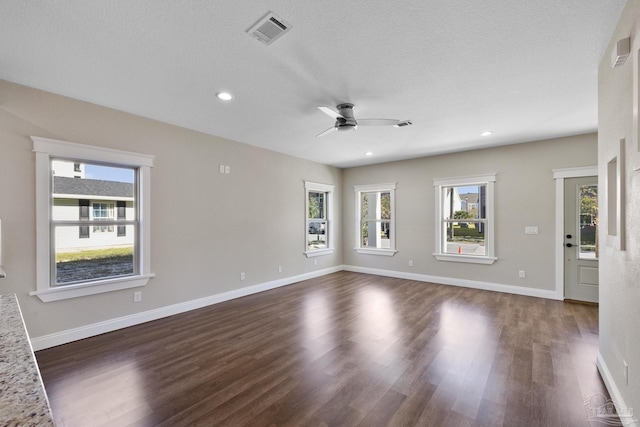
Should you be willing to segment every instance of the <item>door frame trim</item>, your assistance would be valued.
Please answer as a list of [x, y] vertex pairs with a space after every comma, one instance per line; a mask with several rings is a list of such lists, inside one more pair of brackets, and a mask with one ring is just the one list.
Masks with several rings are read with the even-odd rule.
[[552, 169], [556, 189], [555, 194], [556, 201], [555, 236], [556, 251], [555, 252], [555, 289], [556, 299], [564, 300], [564, 204], [564, 189], [565, 179], [569, 178], [598, 176], [598, 166], [586, 166], [584, 167], [579, 167]]

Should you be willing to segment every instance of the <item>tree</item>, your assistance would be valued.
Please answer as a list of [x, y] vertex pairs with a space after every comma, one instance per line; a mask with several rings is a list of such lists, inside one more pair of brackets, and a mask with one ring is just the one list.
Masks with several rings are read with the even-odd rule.
[[459, 210], [454, 212], [453, 217], [455, 219], [471, 219], [473, 218], [473, 214], [464, 210]]

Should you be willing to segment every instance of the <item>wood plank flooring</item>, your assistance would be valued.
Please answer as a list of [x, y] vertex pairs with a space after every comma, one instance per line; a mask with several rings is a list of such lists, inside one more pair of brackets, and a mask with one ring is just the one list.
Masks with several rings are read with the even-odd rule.
[[36, 354], [56, 421], [59, 426], [495, 426], [587, 426], [589, 414], [584, 403], [589, 395], [600, 393], [609, 397], [595, 366], [598, 342], [598, 307], [347, 272], [341, 272], [42, 351]]

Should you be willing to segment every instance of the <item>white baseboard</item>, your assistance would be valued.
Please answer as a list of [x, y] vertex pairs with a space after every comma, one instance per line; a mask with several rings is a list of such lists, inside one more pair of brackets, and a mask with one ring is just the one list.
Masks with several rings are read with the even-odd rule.
[[555, 290], [546, 290], [487, 282], [428, 275], [364, 267], [346, 265], [344, 268], [345, 271], [357, 272], [388, 277], [398, 278], [440, 284], [464, 287], [499, 292], [549, 299], [560, 300]]
[[30, 339], [32, 347], [36, 351], [75, 341], [177, 314], [238, 298], [340, 271], [347, 271], [426, 282], [508, 293], [550, 299], [558, 299], [555, 291], [544, 290], [492, 283], [395, 271], [363, 267], [341, 265], [329, 268], [263, 283], [206, 297], [104, 321]]
[[31, 340], [32, 348], [36, 351], [60, 345], [112, 331], [159, 319], [177, 314], [261, 292], [322, 276], [343, 270], [343, 265], [329, 268], [280, 279], [201, 298], [129, 315], [55, 333], [33, 338]]
[[614, 380], [613, 377], [600, 352], [598, 352], [596, 360], [596, 365], [606, 387], [611, 399], [619, 410], [629, 410], [631, 413], [626, 417], [621, 417], [620, 422], [622, 423], [615, 425], [621, 425], [627, 427], [638, 427], [638, 422], [637, 418], [633, 417], [633, 410], [627, 406], [620, 390]]

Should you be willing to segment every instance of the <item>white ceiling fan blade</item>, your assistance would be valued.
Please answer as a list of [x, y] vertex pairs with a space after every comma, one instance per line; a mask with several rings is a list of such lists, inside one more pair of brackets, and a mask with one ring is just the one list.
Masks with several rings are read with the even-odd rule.
[[342, 115], [332, 109], [328, 107], [322, 106], [318, 106], [318, 109], [326, 114], [331, 117], [335, 119], [341, 118], [345, 118]]
[[358, 119], [357, 121], [358, 125], [367, 126], [394, 126], [401, 122], [399, 121], [401, 120], [389, 119]]
[[332, 133], [332, 132], [337, 130], [337, 126], [336, 128], [335, 126], [328, 129], [317, 135], [317, 137], [321, 137], [327, 134]]

